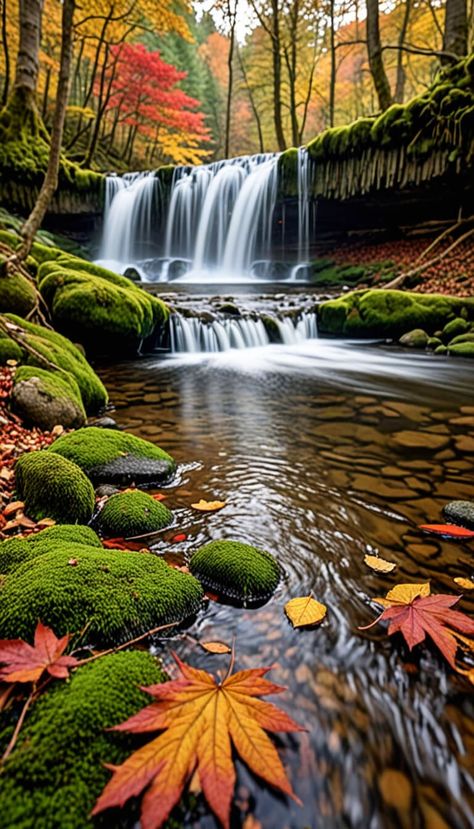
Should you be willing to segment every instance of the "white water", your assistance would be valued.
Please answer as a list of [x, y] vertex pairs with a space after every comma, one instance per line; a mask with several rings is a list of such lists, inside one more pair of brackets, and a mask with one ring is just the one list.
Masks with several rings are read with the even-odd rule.
[[[232, 159], [195, 167], [180, 167], [175, 169], [165, 219], [161, 214], [161, 185], [154, 173], [133, 173], [123, 177], [109, 176], [106, 183], [103, 238], [100, 250], [100, 262], [122, 273], [130, 265], [136, 266], [146, 281], [209, 283], [244, 283], [271, 279], [272, 241], [280, 239], [281, 229], [275, 225], [275, 212], [278, 184], [278, 154], [261, 154]], [[307, 152], [301, 149], [298, 154], [298, 264], [287, 274], [294, 281], [304, 281], [309, 253], [310, 235], [310, 205], [311, 163]]]
[[[255, 348], [269, 345], [270, 339], [262, 320], [221, 318], [210, 323], [203, 322], [197, 318], [187, 318], [175, 312], [170, 319], [170, 350], [174, 353], [211, 353], [227, 351], [234, 349]], [[304, 313], [296, 321], [288, 317], [281, 319], [274, 317], [280, 335], [281, 343], [289, 345], [300, 343], [318, 336], [316, 317], [315, 313]]]

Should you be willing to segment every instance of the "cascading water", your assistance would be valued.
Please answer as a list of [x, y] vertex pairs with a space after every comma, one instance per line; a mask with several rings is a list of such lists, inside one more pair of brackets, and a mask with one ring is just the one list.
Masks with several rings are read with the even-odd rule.
[[[173, 281], [203, 283], [239, 283], [275, 277], [275, 270], [271, 266], [272, 243], [280, 231], [275, 222], [275, 210], [278, 186], [278, 154], [262, 154], [232, 159], [195, 167], [177, 167], [174, 172], [169, 195], [165, 201], [159, 178], [153, 173], [128, 174], [121, 178], [108, 176], [106, 186], [103, 239], [100, 251], [100, 260], [123, 272], [128, 265], [138, 266], [144, 281]], [[301, 149], [298, 154], [298, 240], [299, 262], [307, 262], [309, 256], [311, 163], [307, 152]], [[298, 266], [292, 270], [292, 280], [298, 279]]]
[[[253, 348], [269, 345], [271, 340], [263, 320], [250, 318], [238, 319], [224, 318], [210, 322], [205, 322], [198, 318], [190, 318], [174, 312], [170, 319], [170, 350], [174, 353], [195, 353], [200, 352], [211, 353], [227, 351], [233, 349]], [[283, 344], [292, 345], [318, 336], [316, 314], [304, 312], [298, 319], [271, 317], [273, 332], [272, 340], [276, 341], [275, 331], [278, 331], [278, 340]]]

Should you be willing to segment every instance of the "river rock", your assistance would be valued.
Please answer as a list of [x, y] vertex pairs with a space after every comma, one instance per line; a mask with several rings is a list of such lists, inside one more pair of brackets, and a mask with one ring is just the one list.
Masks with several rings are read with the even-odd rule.
[[429, 340], [428, 334], [422, 329], [413, 329], [402, 336], [399, 340], [399, 344], [406, 347], [413, 348], [426, 348]]
[[443, 509], [443, 516], [450, 522], [474, 530], [474, 501], [455, 500], [448, 503]]
[[461, 317], [456, 317], [447, 323], [442, 330], [442, 339], [447, 345], [453, 338], [468, 332], [471, 324]]
[[393, 435], [393, 440], [397, 445], [408, 448], [417, 448], [429, 450], [439, 450], [445, 447], [450, 443], [450, 436], [441, 435], [419, 431], [404, 430]]

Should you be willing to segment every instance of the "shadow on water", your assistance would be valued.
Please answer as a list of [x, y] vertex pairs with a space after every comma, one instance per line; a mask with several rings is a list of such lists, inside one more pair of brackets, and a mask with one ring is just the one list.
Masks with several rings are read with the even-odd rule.
[[[193, 638], [230, 640], [236, 635], [238, 667], [274, 665], [273, 679], [289, 688], [278, 702], [309, 730], [305, 734], [280, 740], [282, 754], [303, 807], [276, 797], [239, 766], [238, 827], [249, 809], [265, 829], [455, 829], [474, 826], [473, 771], [474, 707], [465, 683], [451, 674], [429, 647], [410, 653], [399, 639], [388, 640], [381, 625], [363, 633], [356, 629], [376, 617], [370, 598], [383, 595], [396, 583], [431, 580], [432, 591], [456, 592], [455, 576], [473, 577], [474, 565], [469, 546], [423, 535], [416, 525], [440, 519], [442, 506], [450, 499], [472, 497], [474, 478], [474, 388], [470, 363], [404, 352], [393, 348], [316, 340], [289, 348], [278, 346], [213, 355], [146, 360], [105, 369], [102, 374], [116, 406], [119, 423], [171, 451], [183, 466], [178, 484], [167, 491], [168, 505], [176, 510], [177, 527], [189, 537], [179, 544], [164, 535], [154, 549], [179, 561], [209, 539], [228, 538], [249, 542], [275, 553], [286, 575], [272, 600], [258, 609], [235, 608], [211, 601], [189, 630], [190, 637], [177, 637], [174, 644], [179, 655], [211, 671], [223, 667], [225, 657], [209, 656], [193, 644]], [[328, 617], [317, 630], [294, 631], [282, 610], [288, 598], [309, 593], [328, 605]], [[379, 553], [398, 565], [393, 574], [381, 576], [368, 569], [362, 560], [365, 553]], [[227, 500], [226, 508], [215, 514], [199, 515], [189, 505], [200, 498]], [[474, 601], [466, 595], [460, 609], [472, 613]], [[201, 818], [200, 829], [215, 826], [211, 817]], [[173, 670], [166, 648], [165, 665]]]

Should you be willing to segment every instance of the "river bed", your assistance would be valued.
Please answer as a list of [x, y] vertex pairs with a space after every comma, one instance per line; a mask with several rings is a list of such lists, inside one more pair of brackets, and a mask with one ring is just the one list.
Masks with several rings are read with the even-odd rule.
[[[209, 540], [226, 538], [251, 543], [275, 554], [285, 571], [283, 582], [270, 602], [257, 609], [236, 608], [211, 600], [186, 632], [172, 638], [178, 656], [210, 671], [226, 670], [228, 657], [205, 654], [195, 640], [236, 640], [236, 668], [274, 665], [271, 678], [289, 689], [275, 701], [309, 730], [305, 733], [277, 740], [301, 807], [272, 793], [239, 765], [234, 825], [257, 829], [323, 829], [463, 829], [474, 825], [474, 704], [466, 683], [451, 673], [432, 649], [423, 646], [411, 654], [399, 638], [387, 639], [383, 625], [364, 632], [356, 629], [378, 615], [371, 598], [384, 595], [395, 583], [431, 581], [432, 592], [458, 593], [454, 576], [473, 577], [472, 546], [424, 535], [416, 525], [441, 522], [441, 508], [450, 499], [474, 497], [474, 386], [470, 361], [410, 353], [384, 346], [311, 340], [291, 347], [274, 346], [221, 353], [152, 358], [102, 368], [101, 375], [110, 392], [118, 424], [170, 451], [181, 465], [178, 478], [166, 491], [166, 504], [176, 512], [175, 527], [158, 537], [152, 549], [181, 565], [188, 554]], [[316, 630], [294, 630], [282, 612], [288, 598], [310, 594], [328, 606], [328, 616]], [[398, 565], [392, 574], [378, 575], [364, 564], [365, 553], [378, 554]], [[225, 509], [215, 513], [197, 513], [190, 505], [201, 498], [227, 501]], [[216, 824], [206, 811], [185, 825], [209, 829]], [[168, 644], [156, 643], [167, 669], [174, 671]], [[474, 609], [472, 594], [463, 599], [459, 608], [471, 614]], [[185, 542], [171, 541], [177, 532], [188, 535]]]

